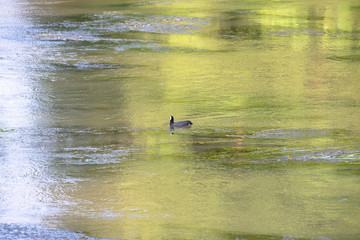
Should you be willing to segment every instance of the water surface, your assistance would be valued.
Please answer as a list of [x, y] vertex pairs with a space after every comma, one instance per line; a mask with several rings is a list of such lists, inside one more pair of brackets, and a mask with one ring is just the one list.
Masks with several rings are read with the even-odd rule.
[[[0, 163], [0, 236], [5, 239], [59, 238], [172, 239], [358, 239], [360, 218], [359, 143], [360, 100], [359, 96], [360, 6], [357, 1], [328, 1], [320, 3], [297, 1], [94, 1], [35, 1], [17, 0], [2, 2], [0, 21]], [[176, 120], [191, 120], [194, 124], [191, 128], [169, 129], [168, 119], [173, 114]]]

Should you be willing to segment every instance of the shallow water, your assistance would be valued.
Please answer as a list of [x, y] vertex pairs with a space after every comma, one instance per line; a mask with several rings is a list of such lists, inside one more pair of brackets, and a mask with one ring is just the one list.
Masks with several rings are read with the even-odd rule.
[[[360, 52], [359, 5], [357, 1], [330, 1], [319, 3], [296, 1], [138, 1], [35, 1], [16, 0], [2, 2], [0, 21], [0, 194], [0, 235], [2, 239], [93, 238], [142, 239], [358, 239], [360, 218], [359, 162], [360, 158], [359, 57]], [[168, 129], [169, 115], [174, 115], [176, 120], [190, 120], [195, 124], [190, 128]]]

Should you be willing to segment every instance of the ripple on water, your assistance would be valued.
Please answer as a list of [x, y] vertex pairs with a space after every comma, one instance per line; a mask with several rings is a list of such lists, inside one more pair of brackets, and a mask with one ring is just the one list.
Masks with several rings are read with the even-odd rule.
[[87, 236], [82, 233], [71, 232], [73, 231], [60, 230], [46, 229], [40, 226], [32, 225], [26, 225], [10, 224], [4, 223], [0, 225], [0, 235], [1, 239], [7, 240], [22, 239], [22, 240], [26, 239], [30, 240], [31, 239], [96, 239]]
[[129, 159], [131, 151], [132, 152], [136, 150], [133, 148], [122, 148], [117, 145], [107, 145], [109, 146], [99, 147], [84, 146], [82, 147], [71, 147], [65, 148], [60, 152], [56, 154], [57, 161], [62, 160], [63, 164], [82, 165], [92, 165], [111, 164], [120, 163], [125, 160]]
[[360, 160], [360, 151], [355, 149], [332, 149], [334, 150], [325, 149], [327, 150], [317, 149], [304, 153], [300, 153], [304, 151], [305, 150], [293, 149], [292, 150], [292, 151], [294, 153], [281, 158], [291, 160], [309, 162], [319, 162], [334, 163], [355, 162], [359, 162]]
[[[53, 27], [50, 23], [43, 26], [46, 32], [35, 34], [34, 39], [53, 41], [66, 41], [70, 40], [77, 41], [92, 41], [101, 39], [100, 35], [109, 35], [109, 33], [130, 32], [135, 32], [184, 34], [190, 34], [199, 33], [206, 27], [210, 25], [210, 18], [203, 18], [183, 16], [152, 16], [124, 15], [114, 12], [109, 12], [101, 15], [88, 16], [83, 18], [75, 19], [73, 21], [58, 19], [54, 22], [57, 24]], [[48, 30], [62, 25], [62, 31], [51, 32], [47, 32]]]
[[203, 154], [205, 159], [221, 159], [229, 164], [235, 165], [239, 165], [247, 163], [257, 164], [264, 163], [289, 163], [293, 162], [332, 163], [354, 163], [360, 161], [360, 152], [355, 145], [350, 145], [344, 141], [342, 146], [333, 147], [334, 139], [343, 139], [343, 136], [352, 135], [347, 132], [339, 130], [317, 129], [274, 129], [256, 130], [248, 129], [240, 131], [234, 130], [224, 130], [218, 129], [206, 130], [196, 129], [192, 132], [194, 149]]
[[114, 164], [121, 163], [130, 159], [132, 153], [136, 151], [137, 147], [131, 142], [130, 130], [126, 128], [113, 128], [99, 129], [95, 128], [73, 129], [64, 128], [62, 129], [57, 129], [55, 134], [59, 136], [53, 156], [59, 164], [72, 165], [93, 165]]
[[249, 135], [245, 135], [246, 137], [251, 138], [277, 139], [292, 138], [307, 138], [322, 137], [328, 135], [328, 131], [321, 129], [268, 129], [270, 130], [265, 130], [257, 132], [252, 133], [254, 134]]

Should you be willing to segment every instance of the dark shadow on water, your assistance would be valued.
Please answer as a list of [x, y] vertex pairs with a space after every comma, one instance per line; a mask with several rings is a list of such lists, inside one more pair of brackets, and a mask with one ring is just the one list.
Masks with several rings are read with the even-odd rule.
[[175, 126], [177, 127], [171, 126], [169, 127], [170, 131], [170, 134], [173, 135], [175, 134], [177, 128], [178, 129], [190, 129], [191, 127], [191, 125], [188, 125], [184, 126]]

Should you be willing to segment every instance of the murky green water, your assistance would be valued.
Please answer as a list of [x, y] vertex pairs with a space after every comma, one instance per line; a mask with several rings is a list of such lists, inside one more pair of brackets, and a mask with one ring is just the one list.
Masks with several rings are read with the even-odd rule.
[[[1, 4], [0, 33], [0, 239], [88, 238], [148, 239], [358, 239], [360, 219], [360, 107], [360, 6], [358, 1], [177, 1], [76, 1], [49, 1], [3, 0]], [[176, 120], [191, 120], [194, 124], [191, 128], [169, 129], [169, 115], [174, 115]]]

